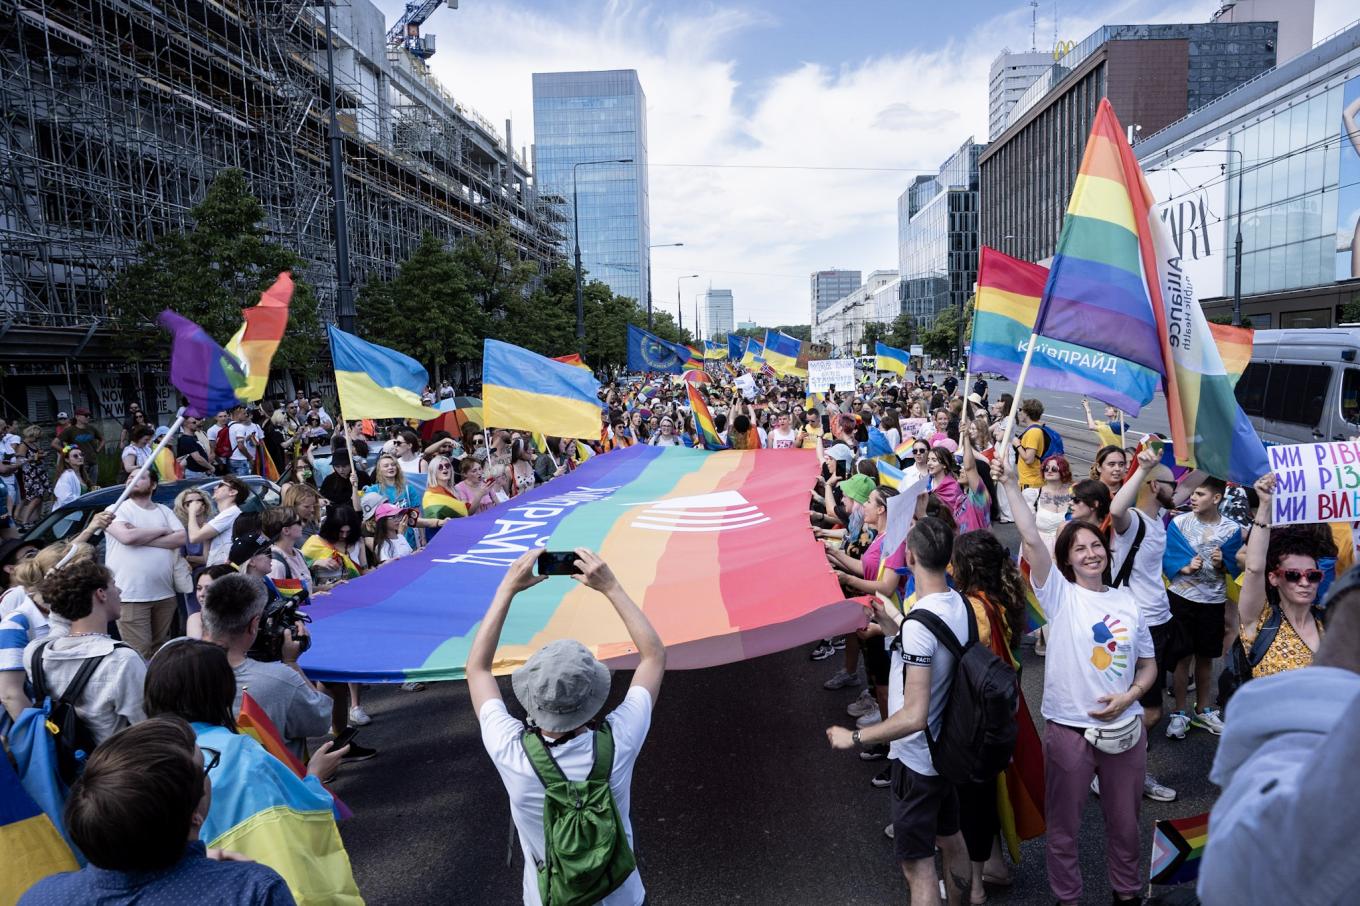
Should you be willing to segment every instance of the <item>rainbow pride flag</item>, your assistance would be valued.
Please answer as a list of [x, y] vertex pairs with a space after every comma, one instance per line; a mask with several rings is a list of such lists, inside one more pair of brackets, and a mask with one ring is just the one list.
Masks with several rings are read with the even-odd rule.
[[170, 381], [187, 399], [186, 414], [201, 417], [210, 417], [223, 410], [230, 411], [238, 404], [237, 388], [245, 385], [246, 380], [235, 360], [198, 325], [166, 308], [158, 317], [158, 323], [172, 334]]
[[226, 351], [234, 357], [246, 382], [237, 391], [238, 398], [243, 402], [257, 401], [265, 395], [272, 359], [285, 333], [289, 315], [289, 305], [295, 288], [290, 273], [285, 271], [280, 273], [273, 284], [262, 293], [258, 304], [242, 311], [244, 322], [241, 327], [226, 343]]
[[[970, 348], [969, 367], [976, 372], [998, 372], [1013, 381], [1018, 380], [1049, 273], [1048, 269], [984, 247], [980, 251], [975, 313]], [[1135, 416], [1154, 396], [1161, 377], [1155, 371], [1112, 355], [1058, 340], [1043, 337], [1035, 348], [1025, 386], [1089, 395]]]
[[[300, 778], [306, 778], [306, 767], [285, 744], [279, 731], [267, 714], [247, 691], [242, 691], [241, 702], [237, 716], [237, 727], [240, 732], [253, 738], [272, 755], [287, 766]], [[352, 812], [332, 791], [334, 815], [337, 821], [352, 817]]]
[[1264, 447], [1233, 395], [1233, 384], [1203, 312], [1181, 267], [1181, 256], [1167, 226], [1154, 209], [1155, 200], [1108, 99], [1100, 101], [1067, 211], [1034, 330], [1043, 337], [1066, 341], [1142, 365], [1162, 376], [1172, 436], [1179, 464], [1199, 468], [1217, 477], [1248, 484], [1270, 469]]
[[[441, 486], [427, 484], [426, 489], [422, 497], [422, 514], [425, 518], [437, 519], [465, 517], [469, 514], [466, 503], [452, 494], [449, 490]], [[542, 449], [546, 449], [546, 443]]]
[[[598, 551], [659, 632], [668, 649], [668, 667], [695, 668], [737, 661], [850, 631], [863, 623], [862, 607], [845, 600], [807, 526], [807, 496], [819, 468], [814, 450], [707, 451], [638, 445], [592, 458], [573, 472], [485, 512], [447, 524], [425, 548], [312, 600], [313, 644], [301, 661], [310, 678], [375, 682], [461, 679], [473, 636], [511, 560], [540, 545], [558, 551], [582, 546]], [[605, 598], [567, 578], [552, 578], [515, 597], [495, 660], [497, 672], [510, 673], [549, 640], [575, 637], [612, 666], [628, 666], [635, 654], [624, 627]]]
[[1209, 812], [1189, 818], [1161, 820], [1154, 822], [1149, 880], [1151, 884], [1174, 885], [1190, 882], [1197, 879], [1209, 831]]
[[589, 367], [583, 360], [580, 354], [575, 353], [551, 358], [552, 360], [575, 367], [590, 371]]
[[694, 385], [689, 385], [687, 389], [689, 404], [693, 413], [695, 423], [704, 449], [714, 451], [728, 448], [720, 437], [708, 407], [702, 395]]
[[280, 471], [264, 444], [257, 444], [256, 461], [255, 465], [257, 474], [271, 481], [277, 482], [280, 477]]
[[1210, 322], [1208, 327], [1214, 338], [1226, 373], [1234, 387], [1251, 359], [1254, 342], [1254, 332], [1253, 328], [1237, 327]]
[[340, 560], [343, 578], [348, 579], [356, 577], [361, 574], [361, 570], [344, 551], [332, 547], [317, 535], [307, 537], [299, 551], [311, 567], [315, 562], [336, 558]]
[[175, 457], [172, 442], [163, 447], [153, 460], [152, 465], [156, 470], [161, 481], [171, 481], [183, 478], [183, 468]]

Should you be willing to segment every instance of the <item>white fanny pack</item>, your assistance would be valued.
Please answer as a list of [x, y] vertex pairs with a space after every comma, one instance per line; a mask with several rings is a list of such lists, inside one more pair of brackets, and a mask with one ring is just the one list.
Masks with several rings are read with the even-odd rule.
[[1084, 734], [1086, 741], [1102, 753], [1114, 755], [1119, 754], [1130, 749], [1138, 743], [1142, 735], [1142, 722], [1141, 715], [1134, 715], [1121, 723], [1108, 727], [1096, 727], [1085, 729]]

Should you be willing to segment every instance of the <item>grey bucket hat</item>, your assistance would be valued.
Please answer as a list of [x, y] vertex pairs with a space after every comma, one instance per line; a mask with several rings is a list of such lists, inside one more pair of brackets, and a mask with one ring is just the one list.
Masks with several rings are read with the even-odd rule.
[[551, 642], [533, 654], [521, 669], [512, 674], [513, 691], [535, 725], [549, 732], [566, 732], [582, 726], [595, 717], [606, 701], [610, 687], [610, 671], [580, 642], [568, 639]]

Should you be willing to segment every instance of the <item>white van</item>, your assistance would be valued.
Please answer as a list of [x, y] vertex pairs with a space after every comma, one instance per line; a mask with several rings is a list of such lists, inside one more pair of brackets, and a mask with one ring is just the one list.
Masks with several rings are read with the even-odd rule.
[[1236, 397], [1262, 439], [1268, 443], [1289, 444], [1346, 440], [1360, 433], [1360, 328], [1299, 328], [1255, 331], [1252, 359], [1236, 386]]

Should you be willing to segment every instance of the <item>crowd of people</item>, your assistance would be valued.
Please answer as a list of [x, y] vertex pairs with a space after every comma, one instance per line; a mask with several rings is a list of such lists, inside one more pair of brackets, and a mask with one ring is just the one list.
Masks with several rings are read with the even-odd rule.
[[[813, 661], [836, 660], [824, 688], [855, 696], [845, 707], [854, 727], [828, 727], [827, 738], [885, 766], [871, 782], [889, 793], [886, 828], [915, 903], [979, 903], [1014, 882], [1002, 771], [960, 782], [935, 760], [951, 696], [960, 695], [959, 652], [974, 641], [1016, 676], [1022, 668], [1022, 642], [1045, 658], [1039, 722], [1018, 706], [1010, 787], [1028, 782], [1043, 815], [1020, 833], [1046, 833], [1046, 882], [1060, 904], [1080, 903], [1079, 822], [1090, 795], [1099, 796], [1114, 902], [1139, 902], [1142, 801], [1173, 802], [1178, 794], [1147, 772], [1147, 745], [1174, 745], [1193, 731], [1230, 736], [1255, 696], [1245, 684], [1319, 664], [1355, 668], [1354, 616], [1333, 628], [1333, 613], [1355, 608], [1353, 579], [1335, 581], [1355, 559], [1348, 525], [1345, 539], [1325, 524], [1271, 528], [1272, 475], [1245, 489], [1164, 464], [1159, 438], [1134, 435], [1113, 409], [1087, 425], [1101, 444], [1085, 474], [1066, 453], [1063, 434], [1045, 422], [1043, 402], [991, 394], [984, 378], [963, 385], [956, 375], [901, 377], [809, 394], [801, 380], [764, 375], [740, 384], [720, 369], [698, 385], [719, 443], [728, 449], [815, 450], [822, 470], [809, 496], [811, 529], [845, 595], [865, 604], [865, 627], [842, 638], [821, 640], [811, 651]], [[356, 739], [368, 723], [358, 684], [312, 682], [297, 662], [308, 643], [306, 608], [312, 596], [420, 550], [451, 520], [487, 512], [596, 456], [641, 443], [655, 446], [705, 446], [704, 420], [691, 409], [688, 383], [671, 377], [625, 376], [604, 385], [599, 438], [571, 440], [465, 423], [458, 434], [336, 422], [318, 397], [240, 407], [210, 420], [186, 419], [173, 459], [186, 484], [168, 505], [157, 500], [160, 473], [144, 468], [159, 431], [137, 410], [120, 439], [128, 498], [77, 533], [45, 547], [18, 538], [17, 528], [93, 485], [88, 469], [105, 443], [84, 409], [47, 444], [33, 425], [12, 436], [1, 425], [12, 527], [0, 545], [0, 703], [14, 729], [47, 698], [84, 684], [73, 704], [91, 746], [63, 811], [69, 837], [89, 862], [89, 868], [40, 881], [24, 903], [81, 902], [92, 889], [116, 889], [130, 903], [138, 893], [231, 884], [237, 903], [344, 902], [358, 894], [346, 863], [323, 891], [309, 861], [335, 855], [260, 846], [242, 853], [262, 866], [209, 848], [233, 827], [220, 803], [238, 800], [247, 777], [268, 778], [252, 795], [330, 808], [324, 785], [346, 762], [379, 755]], [[508, 791], [524, 855], [526, 904], [546, 901], [554, 863], [552, 784], [604, 783], [595, 792], [613, 802], [626, 850], [634, 836], [629, 815], [631, 771], [644, 742], [664, 672], [665, 650], [650, 622], [593, 552], [577, 551], [578, 581], [606, 596], [631, 635], [641, 659], [624, 702], [599, 723], [609, 672], [579, 643], [553, 642], [535, 654], [514, 677], [514, 693], [531, 717], [527, 727], [506, 711], [490, 668], [502, 624], [516, 594], [540, 581], [530, 553], [511, 566], [473, 642], [466, 669], [485, 746]], [[237, 727], [248, 694], [305, 770], [300, 777]], [[601, 903], [638, 904], [646, 896], [631, 853], [610, 855], [617, 883], [599, 890]], [[278, 503], [261, 498], [244, 479], [259, 468], [261, 447], [280, 467]], [[915, 493], [909, 534], [885, 550], [894, 497]], [[1217, 782], [1260, 776], [1250, 753], [1215, 774]], [[1013, 523], [1020, 550], [1006, 545], [995, 527]], [[284, 848], [306, 849], [317, 841], [300, 836]]]

